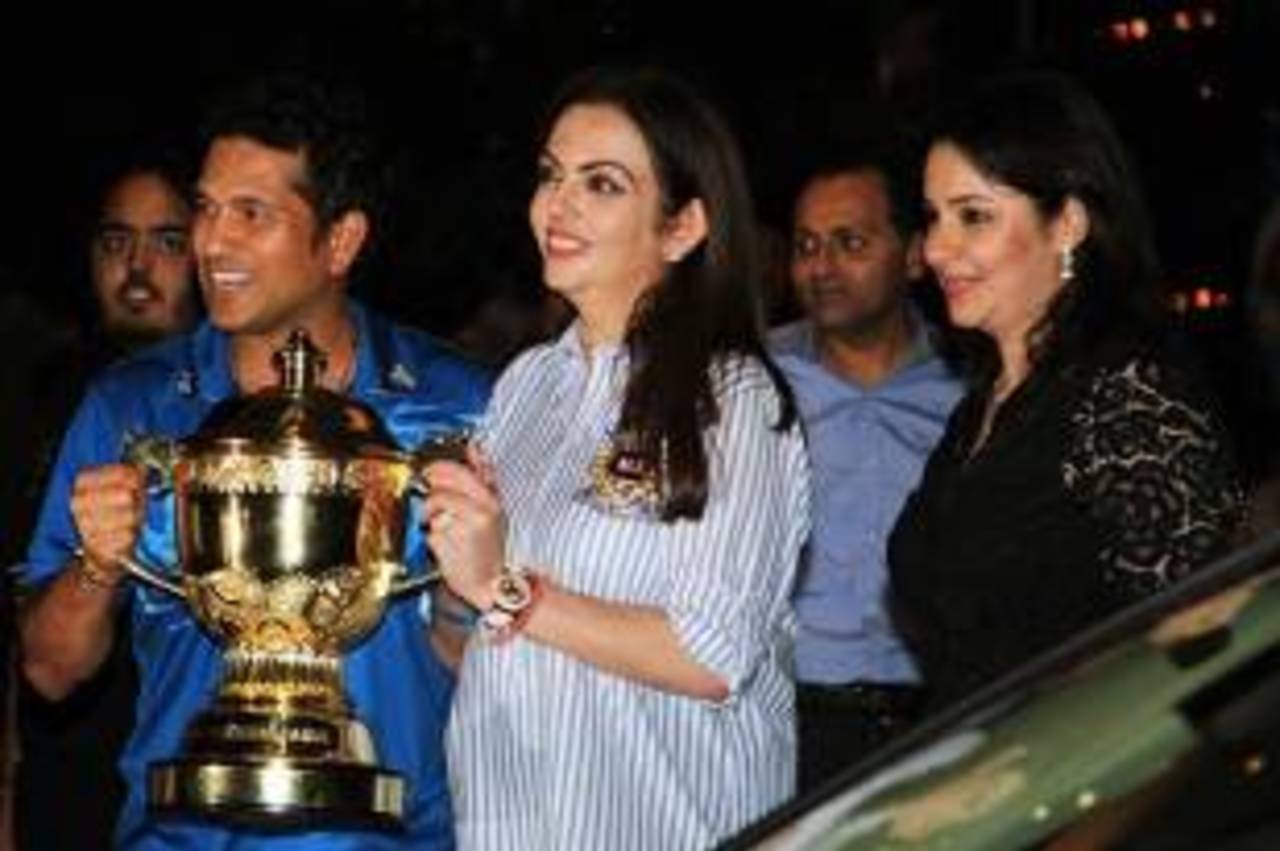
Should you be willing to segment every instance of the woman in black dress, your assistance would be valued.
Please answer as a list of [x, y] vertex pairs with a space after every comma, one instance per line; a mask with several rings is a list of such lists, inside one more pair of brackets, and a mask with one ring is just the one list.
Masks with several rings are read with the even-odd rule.
[[989, 344], [972, 390], [957, 408], [890, 540], [894, 612], [921, 665], [937, 705], [952, 702], [1134, 600], [1173, 583], [1229, 546], [1241, 517], [1243, 500], [1224, 429], [1214, 415], [1205, 383], [1162, 330], [1153, 296], [1155, 267], [1143, 205], [1113, 129], [1092, 99], [1063, 77], [1023, 74], [988, 82], [942, 116], [932, 135], [925, 168], [926, 260], [937, 275], [953, 325], [975, 332]]

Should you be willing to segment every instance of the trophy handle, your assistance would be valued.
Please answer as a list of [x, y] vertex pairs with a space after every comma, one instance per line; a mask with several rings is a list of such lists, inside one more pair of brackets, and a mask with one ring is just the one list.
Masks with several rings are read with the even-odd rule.
[[188, 598], [185, 589], [177, 583], [160, 575], [159, 571], [146, 565], [141, 561], [127, 555], [120, 558], [121, 565], [136, 579], [184, 599]]
[[[155, 484], [161, 490], [171, 490], [173, 486], [173, 474], [179, 455], [179, 442], [168, 438], [145, 436], [132, 436], [126, 435], [123, 456], [127, 463], [140, 466], [149, 474], [154, 474]], [[152, 476], [148, 475], [148, 485], [152, 485]]]
[[[173, 439], [147, 436], [126, 435], [123, 455], [126, 462], [142, 467], [148, 475], [148, 487], [152, 487], [151, 474], [157, 479], [153, 486], [161, 490], [171, 490], [173, 486], [173, 475], [179, 452], [179, 442]], [[185, 599], [187, 595], [182, 586], [162, 576], [159, 571], [126, 554], [120, 560], [121, 565], [135, 578], [147, 584]]]
[[[427, 495], [428, 486], [423, 475], [426, 465], [439, 460], [449, 460], [467, 464], [467, 451], [472, 435], [471, 430], [461, 429], [426, 439], [410, 456], [411, 480], [410, 487], [421, 496]], [[441, 579], [440, 571], [433, 569], [417, 576], [408, 577], [408, 571], [402, 566], [391, 583], [388, 594], [392, 596], [422, 591]]]
[[442, 574], [437, 570], [430, 570], [419, 576], [406, 577], [407, 571], [401, 570], [397, 578], [393, 579], [388, 590], [388, 596], [397, 596], [403, 594], [420, 591], [440, 580]]

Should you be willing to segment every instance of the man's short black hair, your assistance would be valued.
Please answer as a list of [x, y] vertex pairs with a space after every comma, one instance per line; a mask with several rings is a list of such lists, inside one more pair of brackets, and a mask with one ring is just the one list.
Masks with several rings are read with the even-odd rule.
[[155, 143], [132, 146], [127, 150], [105, 158], [93, 177], [94, 193], [94, 208], [91, 215], [99, 216], [109, 197], [126, 179], [144, 175], [154, 176], [164, 181], [175, 194], [190, 204], [193, 184], [195, 175], [189, 152], [172, 145]]
[[891, 127], [829, 142], [809, 162], [800, 179], [792, 196], [794, 204], [808, 187], [817, 180], [853, 173], [870, 173], [878, 175], [883, 183], [890, 209], [890, 217], [900, 237], [908, 238], [920, 229], [922, 216], [921, 182], [919, 146]]
[[297, 72], [283, 72], [257, 77], [215, 99], [203, 124], [201, 136], [205, 151], [216, 139], [241, 136], [271, 148], [302, 154], [306, 167], [305, 183], [297, 188], [311, 205], [323, 230], [349, 211], [359, 211], [376, 218], [382, 193], [382, 174], [379, 166], [366, 101], [358, 90]]

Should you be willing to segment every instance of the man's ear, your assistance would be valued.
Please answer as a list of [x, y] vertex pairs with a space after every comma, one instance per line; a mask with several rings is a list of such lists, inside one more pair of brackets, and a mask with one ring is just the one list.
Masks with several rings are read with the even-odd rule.
[[708, 232], [708, 224], [705, 208], [700, 198], [694, 198], [687, 203], [675, 214], [667, 219], [664, 229], [662, 250], [664, 260], [668, 263], [677, 263], [706, 239]]
[[370, 222], [367, 214], [359, 210], [349, 210], [330, 225], [326, 238], [329, 273], [336, 278], [344, 278], [349, 272], [367, 239], [370, 227]]

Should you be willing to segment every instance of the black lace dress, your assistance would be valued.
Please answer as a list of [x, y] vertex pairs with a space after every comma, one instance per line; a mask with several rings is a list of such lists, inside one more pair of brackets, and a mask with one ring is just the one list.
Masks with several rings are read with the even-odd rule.
[[990, 387], [980, 388], [961, 401], [927, 466], [918, 490], [907, 500], [890, 540], [891, 601], [896, 622], [916, 654], [935, 707], [954, 701], [1138, 598], [1164, 587], [1229, 548], [1243, 514], [1243, 495], [1223, 428], [1212, 414], [1204, 386], [1172, 349], [1139, 344], [1131, 337], [1046, 359], [999, 409], [986, 442], [973, 453]]

